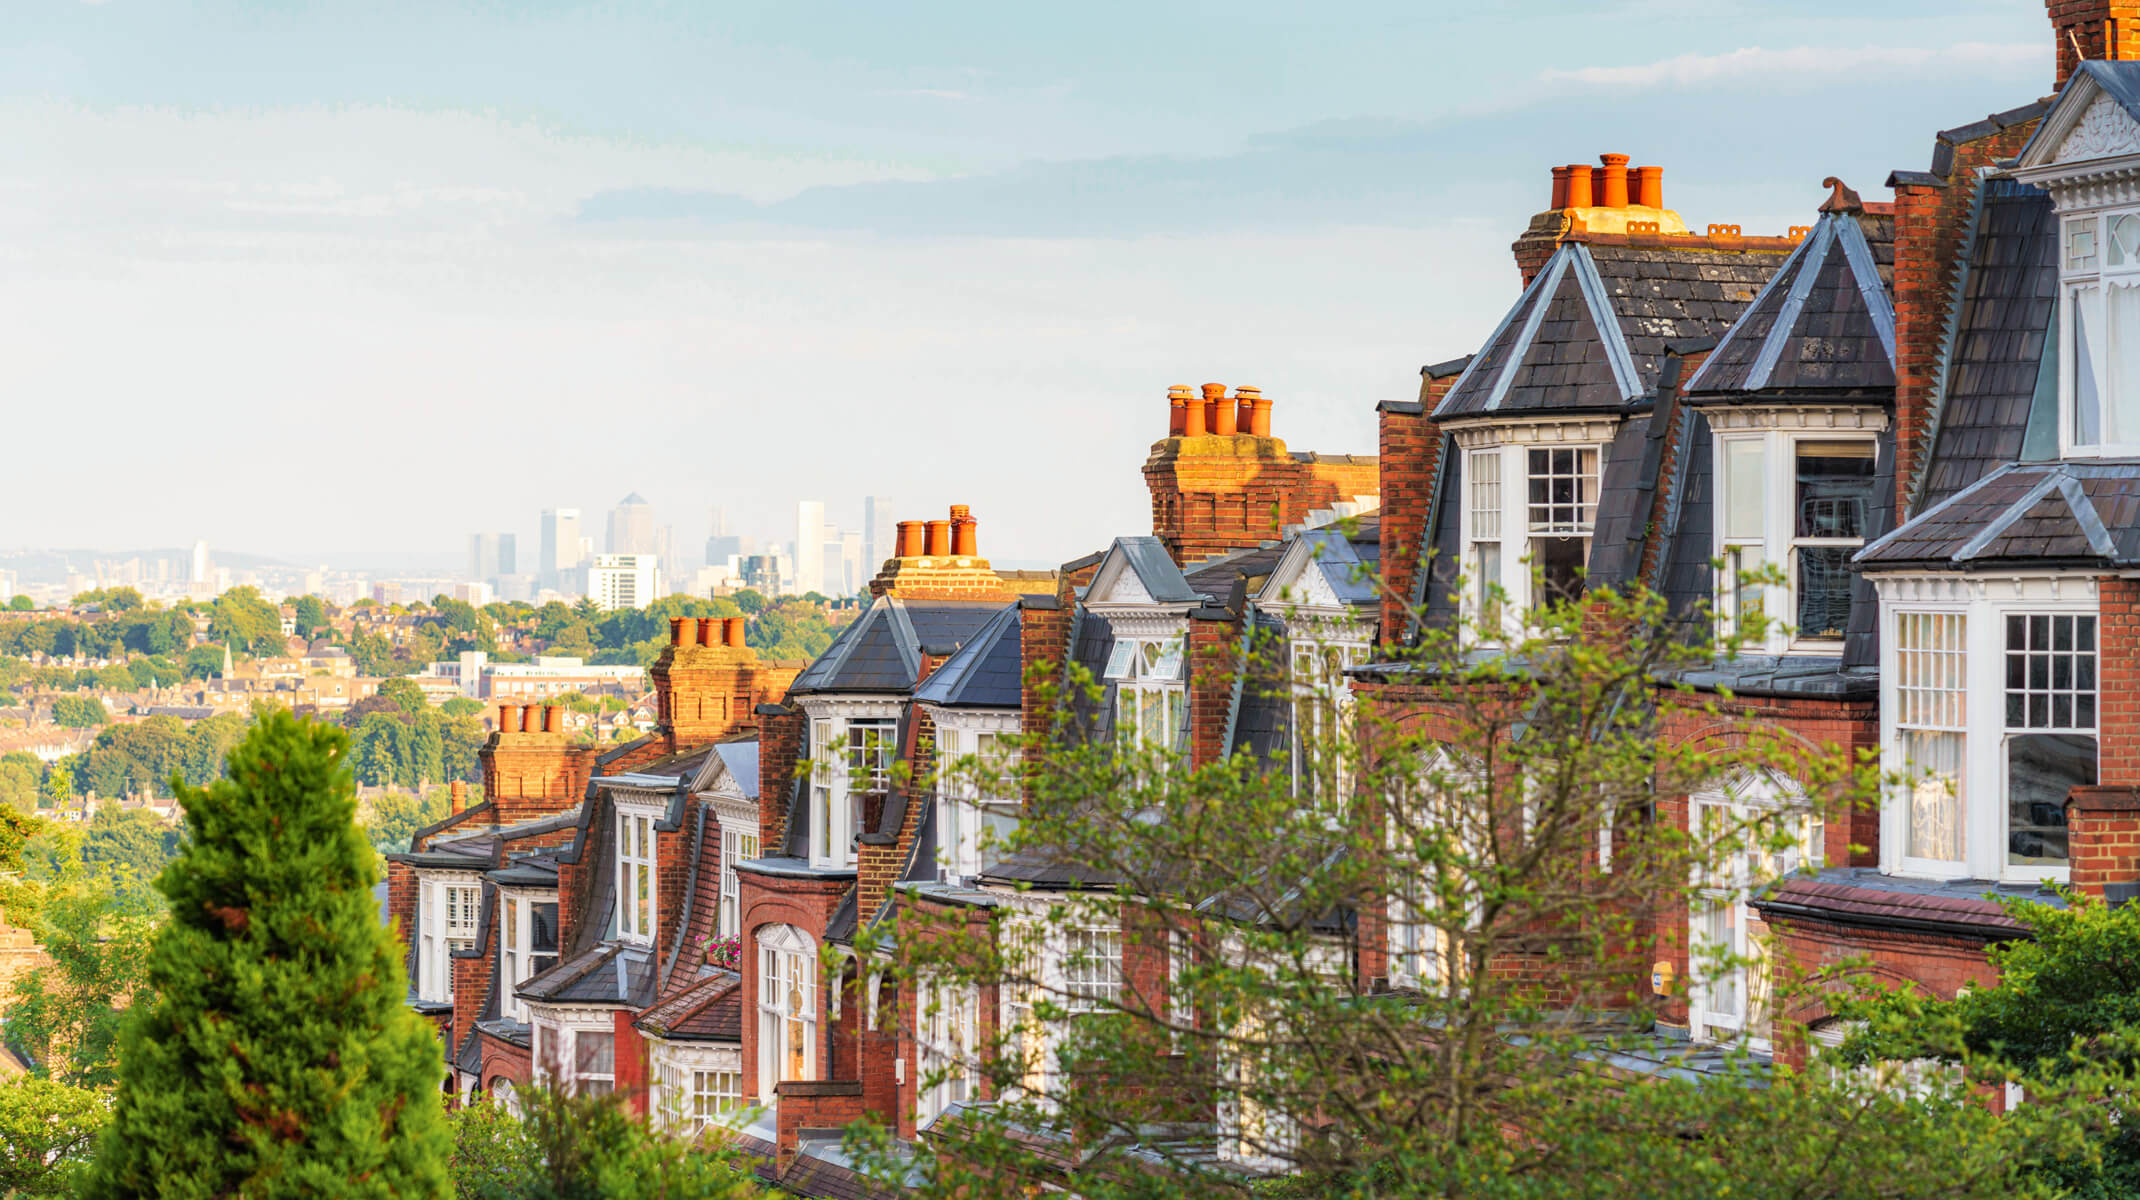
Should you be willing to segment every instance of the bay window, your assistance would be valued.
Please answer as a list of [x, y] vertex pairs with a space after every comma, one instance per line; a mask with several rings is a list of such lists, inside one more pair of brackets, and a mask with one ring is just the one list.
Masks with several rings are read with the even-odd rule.
[[418, 967], [418, 998], [439, 1003], [453, 1000], [451, 952], [473, 948], [477, 930], [481, 889], [474, 875], [424, 878], [420, 893], [420, 937]]
[[1103, 677], [1116, 688], [1115, 736], [1126, 746], [1160, 750], [1179, 749], [1185, 703], [1182, 638], [1122, 639], [1115, 643]]
[[814, 1079], [816, 1063], [816, 943], [802, 930], [785, 924], [762, 927], [757, 936], [758, 968], [757, 1004], [759, 1013], [759, 1080], [762, 1103], [772, 1104], [776, 1082]]
[[[1883, 415], [1840, 408], [1821, 412], [1741, 410], [1711, 414], [1729, 428], [1717, 434], [1716, 557], [1721, 561], [1715, 607], [1720, 634], [1752, 639], [1744, 648], [1754, 653], [1814, 652], [1839, 653], [1849, 623], [1854, 577], [1849, 558], [1865, 542], [1875, 487], [1875, 447], [1871, 436], [1837, 436], [1832, 427], [1869, 427], [1884, 423]], [[1781, 595], [1763, 596], [1764, 585], [1746, 579], [1766, 564], [1781, 567]], [[1777, 427], [1776, 422], [1816, 417], [1827, 427], [1814, 432]], [[1754, 640], [1756, 615], [1770, 618], [1764, 636]]]
[[535, 1057], [532, 1066], [536, 1082], [553, 1085], [576, 1095], [606, 1095], [615, 1089], [615, 1035], [610, 1011], [600, 1010], [544, 1008], [531, 1010]]
[[654, 870], [655, 866], [654, 827], [656, 812], [644, 810], [635, 811], [620, 805], [617, 810], [617, 936], [628, 940], [650, 942], [654, 936], [656, 913]]
[[603, 1095], [613, 1091], [615, 1072], [615, 1034], [609, 1030], [578, 1029], [573, 1031], [573, 1053], [572, 1084], [575, 1095]]
[[2062, 287], [2065, 301], [2060, 308], [2065, 343], [2062, 376], [2064, 449], [2071, 454], [2127, 454], [2140, 452], [2140, 214], [2129, 212], [2094, 212], [2067, 216], [2063, 222]]
[[946, 715], [937, 717], [939, 874], [947, 882], [966, 882], [993, 864], [1017, 826], [1018, 802], [1015, 792], [1007, 800], [996, 793], [1016, 787], [1012, 774], [1016, 759], [1009, 730], [961, 728]]
[[1068, 929], [1063, 935], [1060, 970], [1064, 985], [1064, 1008], [1073, 1013], [1112, 1011], [1119, 1008], [1122, 984], [1122, 940], [1120, 930], [1115, 928]]
[[1338, 800], [1349, 791], [1350, 764], [1347, 760], [1353, 699], [1346, 670], [1367, 660], [1364, 645], [1319, 643], [1296, 635], [1291, 657], [1293, 701], [1290, 728], [1291, 769], [1295, 794]]
[[1885, 603], [1893, 593], [1948, 600], [1939, 608], [1897, 605], [1889, 620], [1891, 644], [1883, 668], [1883, 737], [1888, 750], [1887, 768], [1901, 776], [1883, 827], [1883, 870], [1932, 878], [1966, 877], [2017, 882], [2066, 879], [2071, 859], [2063, 806], [2071, 788], [2097, 782], [2100, 651], [2094, 579], [2044, 577], [1990, 581], [1879, 581]]
[[742, 1109], [741, 1071], [734, 1065], [733, 1052], [709, 1052], [693, 1047], [680, 1047], [656, 1042], [654, 1052], [659, 1096], [652, 1113], [663, 1127], [695, 1134], [714, 1124], [724, 1123]]
[[842, 720], [834, 716], [813, 721], [813, 745], [819, 753], [811, 773], [811, 861], [819, 867], [846, 868], [855, 864], [854, 843], [859, 832], [865, 796], [887, 792], [898, 748], [896, 718], [859, 715]]
[[1464, 582], [1460, 605], [1476, 640], [1492, 644], [1509, 632], [1510, 623], [1543, 604], [1573, 600], [1582, 596], [1600, 497], [1605, 440], [1610, 439], [1615, 422], [1596, 418], [1463, 428], [1456, 435], [1462, 448], [1459, 534]]

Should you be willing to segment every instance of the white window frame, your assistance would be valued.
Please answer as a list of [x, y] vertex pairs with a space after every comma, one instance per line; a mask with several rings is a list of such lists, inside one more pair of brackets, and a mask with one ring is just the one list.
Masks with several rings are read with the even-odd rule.
[[616, 850], [616, 935], [621, 939], [651, 945], [659, 928], [658, 824], [665, 814], [666, 805], [620, 800], [615, 804]]
[[721, 824], [721, 853], [720, 908], [717, 918], [717, 933], [723, 937], [739, 936], [740, 931], [740, 877], [736, 867], [740, 862], [753, 860], [762, 856], [761, 829], [757, 826], [724, 820]]
[[[1465, 619], [1467, 643], [1492, 645], [1522, 635], [1521, 621], [1533, 606], [1531, 571], [1535, 564], [1534, 543], [1544, 537], [1579, 537], [1585, 546], [1584, 561], [1587, 567], [1616, 418], [1546, 418], [1467, 425], [1455, 428], [1461, 473], [1459, 528], [1464, 584], [1458, 606]], [[1589, 518], [1562, 529], [1552, 524], [1533, 526], [1530, 498], [1532, 450], [1592, 454], [1595, 471], [1583, 473], [1593, 481], [1587, 503], [1578, 502]], [[1487, 580], [1481, 554], [1486, 546], [1498, 547], [1499, 578]], [[1500, 613], [1487, 612], [1484, 602], [1499, 585]], [[1498, 472], [1492, 487], [1484, 486], [1482, 470]], [[1500, 503], [1496, 514], [1480, 509], [1497, 495]]]
[[980, 1001], [978, 987], [933, 982], [925, 986], [916, 1023], [918, 1073], [916, 1101], [917, 1124], [927, 1125], [954, 1104], [969, 1103], [975, 1098], [978, 1073], [976, 1042]]
[[[539, 905], [559, 906], [556, 893], [500, 888], [497, 899], [500, 936], [500, 993], [503, 1013], [509, 1020], [526, 1021], [528, 1007], [516, 994], [518, 988], [528, 980], [555, 965], [561, 955], [561, 946], [543, 955], [533, 949], [533, 909]], [[557, 917], [553, 914], [553, 935]]]
[[[2140, 221], [2140, 210], [2129, 206], [2065, 207], [2069, 194], [2057, 194], [2061, 211], [2058, 253], [2061, 280], [2059, 313], [2059, 428], [2061, 457], [2123, 457], [2140, 455], [2140, 412], [2136, 412], [2129, 442], [2081, 441], [2078, 418], [2079, 345], [2076, 331], [2081, 291], [2092, 289], [2101, 297], [2103, 347], [2090, 355], [2104, 364], [2106, 378], [2098, 386], [2098, 402], [2104, 405], [2103, 418], [2107, 419], [2115, 382], [2109, 375], [2117, 354], [2115, 323], [2109, 318], [2111, 292], [2140, 288], [2140, 254], [2126, 253], [2124, 263], [2111, 264], [2113, 227], [2122, 220]], [[2076, 235], [2085, 230], [2093, 235], [2093, 259], [2083, 262], [2074, 253]], [[2136, 313], [2134, 336], [2140, 336], [2140, 313]], [[2140, 371], [2130, 385], [2140, 391]]]
[[1006, 823], [1014, 827], [1022, 801], [1020, 797], [982, 796], [980, 780], [959, 765], [970, 756], [988, 773], [1013, 771], [1017, 762], [1016, 749], [1009, 743], [1021, 729], [1018, 713], [948, 710], [928, 705], [927, 710], [936, 725], [937, 856], [940, 881], [968, 886], [1001, 854], [1002, 833], [990, 845], [984, 846], [983, 828]]
[[741, 1050], [732, 1045], [706, 1044], [649, 1039], [649, 1056], [657, 1091], [648, 1109], [657, 1128], [692, 1136], [714, 1126], [734, 1127], [744, 1122], [752, 1110], [743, 1093]]
[[1150, 748], [1153, 743], [1146, 730], [1146, 717], [1157, 712], [1157, 730], [1163, 739], [1162, 750], [1181, 751], [1185, 740], [1184, 722], [1187, 706], [1186, 635], [1159, 638], [1117, 636], [1102, 678], [1115, 687], [1114, 736], [1119, 744]]
[[[2005, 618], [2010, 615], [2099, 615], [2096, 580], [2089, 574], [2045, 574], [1999, 578], [1899, 574], [1876, 577], [1882, 606], [1881, 729], [1884, 771], [1914, 780], [1923, 774], [1906, 761], [1902, 734], [1912, 728], [1952, 733], [1962, 738], [1960, 784], [1963, 846], [1960, 861], [1922, 858], [1908, 854], [1909, 788], [1892, 791], [1882, 806], [1881, 867], [1884, 873], [1934, 879], [1966, 878], [2012, 882], [2059, 881], [2070, 877], [2070, 866], [2010, 865], [2006, 759], [2010, 731], [2005, 721]], [[1900, 625], [1906, 614], [1943, 613], [1965, 616], [1963, 663], [1965, 711], [1935, 725], [1905, 722], [1912, 714], [1901, 696]], [[2078, 729], [2037, 732], [2090, 732]]]
[[419, 879], [419, 913], [418, 998], [431, 1002], [448, 1003], [453, 1002], [452, 951], [474, 946], [480, 920], [481, 877], [473, 872], [424, 872]]
[[[1712, 815], [1745, 844], [1738, 853], [1700, 874], [1697, 895], [1708, 903], [1690, 904], [1688, 918], [1690, 1035], [1699, 1040], [1743, 1040], [1752, 1049], [1767, 1052], [1773, 1039], [1755, 1028], [1774, 1025], [1773, 985], [1763, 938], [1766, 926], [1751, 902], [1755, 894], [1779, 877], [1823, 864], [1825, 828], [1796, 786], [1762, 772], [1692, 796], [1688, 806], [1691, 833], [1700, 838], [1702, 823]], [[1766, 844], [1766, 834], [1751, 825], [1767, 813], [1796, 823], [1794, 847], [1779, 854]], [[1701, 964], [1705, 945], [1733, 958], [1735, 963], [1708, 977]], [[1721, 919], [1727, 932], [1721, 940], [1704, 931], [1706, 921]]]
[[[1844, 638], [1809, 637], [1793, 627], [1801, 585], [1800, 547], [1862, 547], [1866, 538], [1828, 538], [1797, 535], [1797, 462], [1800, 444], [1847, 443], [1862, 445], [1870, 456], [1877, 453], [1876, 431], [1885, 424], [1884, 415], [1843, 407], [1819, 412], [1823, 420], [1812, 420], [1816, 414], [1755, 409], [1709, 414], [1722, 428], [1714, 430], [1713, 557], [1724, 561], [1716, 581], [1714, 610], [1720, 638], [1735, 629], [1742, 618], [1741, 600], [1758, 600], [1771, 620], [1765, 639], [1745, 643], [1749, 653], [1841, 655]], [[1730, 526], [1732, 488], [1740, 479], [1734, 466], [1735, 451], [1757, 450], [1759, 530], [1742, 530]], [[1779, 585], [1739, 587], [1739, 573], [1778, 563], [1784, 566], [1780, 597], [1762, 596]]]
[[897, 724], [902, 708], [900, 700], [824, 699], [804, 701], [805, 710], [811, 719], [810, 811], [809, 856], [812, 867], [831, 870], [852, 870], [857, 862], [855, 844], [861, 816], [860, 799], [866, 788], [859, 788], [849, 743], [855, 725], [879, 727], [887, 737], [886, 776], [899, 759]]
[[[801, 1079], [816, 1079], [819, 1059], [818, 946], [804, 930], [788, 925], [766, 925], [757, 930], [751, 952], [756, 955], [756, 1003], [759, 1025], [758, 1080], [761, 1104], [773, 1104], [775, 1084], [792, 1076], [783, 1073], [792, 1059], [800, 1058]], [[801, 1047], [793, 1045], [796, 1038], [801, 1038]]]
[[[614, 1092], [616, 1068], [615, 1011], [606, 1009], [581, 1009], [530, 1003], [528, 1007], [531, 1032], [531, 1077], [539, 1084], [552, 1084], [578, 1095], [586, 1083], [605, 1083], [604, 1091]], [[611, 1070], [607, 1075], [591, 1074], [582, 1076], [578, 1069], [579, 1039], [584, 1035], [608, 1036], [611, 1041]], [[545, 1046], [545, 1039], [554, 1039], [556, 1071]]]
[[1289, 621], [1290, 665], [1293, 693], [1289, 737], [1289, 754], [1293, 793], [1297, 796], [1314, 796], [1317, 783], [1312, 749], [1320, 742], [1337, 757], [1334, 768], [1337, 799], [1350, 793], [1351, 767], [1344, 749], [1353, 742], [1355, 702], [1347, 670], [1370, 661], [1370, 650], [1363, 641], [1317, 638], [1304, 621]]

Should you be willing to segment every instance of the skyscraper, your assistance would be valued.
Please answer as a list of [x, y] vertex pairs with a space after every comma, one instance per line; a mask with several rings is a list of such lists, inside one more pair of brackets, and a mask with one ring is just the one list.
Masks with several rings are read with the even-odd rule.
[[595, 557], [589, 568], [588, 595], [605, 611], [643, 607], [660, 596], [662, 579], [657, 560], [651, 555], [624, 555], [611, 554]]
[[806, 500], [797, 502], [796, 542], [794, 550], [795, 586], [798, 593], [824, 592], [825, 533], [824, 506], [823, 501]]
[[874, 577], [882, 563], [896, 554], [896, 533], [892, 502], [890, 498], [870, 496], [864, 498], [862, 541], [862, 570], [865, 579]]
[[211, 560], [208, 544], [203, 540], [197, 540], [193, 547], [188, 582], [195, 584], [204, 584], [210, 581]]
[[479, 533], [471, 536], [471, 544], [469, 578], [476, 582], [490, 582], [501, 576], [516, 574], [516, 535], [509, 533]]
[[657, 555], [659, 551], [653, 508], [637, 492], [628, 495], [611, 510], [608, 520], [606, 552], [611, 555]]
[[580, 509], [572, 508], [557, 508], [542, 511], [540, 559], [537, 565], [541, 586], [564, 591], [570, 582], [566, 576], [581, 565]]

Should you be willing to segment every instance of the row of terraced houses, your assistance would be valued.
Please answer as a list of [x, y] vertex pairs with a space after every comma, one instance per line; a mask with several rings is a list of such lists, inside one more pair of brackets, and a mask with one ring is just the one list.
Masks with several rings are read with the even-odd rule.
[[[981, 987], [916, 1020], [916, 997], [852, 948], [857, 932], [923, 910], [1007, 927], [1084, 881], [1044, 861], [994, 861], [982, 832], [1018, 821], [1017, 799], [902, 786], [895, 764], [991, 753], [1034, 712], [1033, 673], [1074, 659], [1106, 684], [1094, 737], [1165, 743], [1196, 765], [1243, 753], [1276, 772], [1298, 769], [1286, 701], [1243, 694], [1213, 668], [1252, 624], [1343, 664], [1351, 697], [1399, 723], [1433, 720], [1433, 691], [1382, 663], [1426, 626], [1482, 611], [1480, 586], [1498, 583], [1520, 612], [1532, 586], [1648, 585], [1683, 613], [1709, 603], [1728, 622], [1745, 606], [1732, 567], [1780, 566], [1764, 604], [1788, 624], [1762, 647], [1683, 680], [1720, 697], [1724, 717], [1665, 735], [1698, 742], [1756, 720], [1827, 751], [1876, 748], [1887, 766], [1927, 781], [1805, 835], [1806, 868], [1763, 890], [1729, 892], [1652, 932], [1661, 974], [1685, 977], [1689, 945], [1772, 946], [1808, 974], [1863, 955], [1876, 975], [1944, 997], [1990, 976], [1985, 947], [2023, 934], [1992, 897], [2063, 883], [2119, 901], [2140, 889], [2140, 398], [2140, 253], [2140, 62], [2140, 5], [2051, 0], [2056, 94], [1935, 135], [1929, 169], [1895, 171], [1875, 201], [1832, 179], [1807, 192], [1807, 224], [1764, 237], [1717, 224], [1695, 232], [1664, 202], [1662, 172], [1618, 156], [1552, 169], [1551, 200], [1513, 244], [1523, 290], [1475, 354], [1424, 368], [1418, 399], [1380, 404], [1378, 456], [1300, 453], [1273, 435], [1272, 401], [1250, 387], [1175, 387], [1151, 407], [1150, 523], [1044, 577], [992, 571], [970, 512], [903, 524], [864, 614], [814, 663], [761, 662], [733, 620], [680, 621], [652, 674], [660, 705], [653, 735], [607, 752], [570, 743], [550, 709], [504, 706], [484, 758], [485, 803], [453, 814], [390, 861], [390, 907], [407, 942], [413, 1005], [437, 1021], [457, 1093], [509, 1094], [540, 1075], [581, 1090], [616, 1090], [657, 1122], [734, 1121], [768, 1177], [800, 1195], [858, 1195], [836, 1131], [863, 1117], [917, 1140], [949, 1111], [993, 1098], [934, 1068], [991, 1037], [1016, 999]], [[1756, 970], [1698, 986], [1666, 1019], [1690, 1043], [1736, 1039], [1789, 1061], [1833, 1034], [1817, 999], [1769, 1005]], [[1167, 953], [1116, 927], [1077, 935], [1098, 1002], [1129, 986], [1163, 997]], [[1360, 912], [1345, 936], [1363, 989], [1419, 988], [1438, 968], [1430, 951], [1390, 942], [1379, 912]], [[1657, 797], [1664, 818], [1690, 821], [1702, 806], [1790, 805], [1792, 779], [1762, 777], [1705, 794]], [[1217, 1110], [1209, 1134], [1221, 1159], [1239, 1149]], [[740, 938], [734, 960], [707, 947]]]

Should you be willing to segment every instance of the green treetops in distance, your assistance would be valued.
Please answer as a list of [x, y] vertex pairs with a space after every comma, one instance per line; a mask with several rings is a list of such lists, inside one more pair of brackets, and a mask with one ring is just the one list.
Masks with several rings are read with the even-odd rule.
[[101, 1139], [86, 1195], [97, 1197], [329, 1196], [445, 1198], [449, 1190], [447, 1129], [438, 1096], [443, 1064], [435, 1031], [401, 1002], [407, 986], [398, 946], [379, 919], [372, 892], [378, 862], [357, 827], [346, 734], [334, 727], [276, 712], [262, 715], [230, 757], [227, 777], [206, 789], [180, 788], [189, 833], [186, 847], [158, 879], [172, 913], [151, 950], [147, 984], [126, 1021], [113, 1121]]
[[11, 611], [33, 611], [36, 607], [35, 603], [28, 595], [18, 594], [11, 598], [8, 607]]
[[54, 700], [52, 712], [54, 723], [65, 727], [76, 728], [90, 728], [102, 726], [109, 722], [110, 717], [101, 700], [94, 697], [74, 696], [61, 696]]

